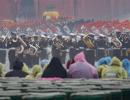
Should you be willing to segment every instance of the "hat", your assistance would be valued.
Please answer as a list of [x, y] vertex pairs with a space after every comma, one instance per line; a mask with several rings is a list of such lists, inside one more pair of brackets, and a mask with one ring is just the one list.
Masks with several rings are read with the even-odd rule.
[[41, 37], [46, 37], [46, 36], [42, 34]]
[[74, 33], [70, 33], [71, 37], [72, 36], [76, 35]]

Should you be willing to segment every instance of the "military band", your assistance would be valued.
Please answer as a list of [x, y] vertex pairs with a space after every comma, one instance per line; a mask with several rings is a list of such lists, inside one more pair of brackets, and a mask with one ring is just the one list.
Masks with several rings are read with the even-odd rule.
[[[9, 49], [9, 53], [8, 53], [10, 64], [17, 58], [21, 59], [24, 62], [29, 66], [32, 67], [32, 65], [37, 64], [39, 63], [39, 59], [49, 59], [49, 55], [58, 57], [61, 59], [62, 63], [65, 63], [65, 59], [66, 61], [68, 54], [70, 58], [73, 58], [74, 55], [81, 51], [85, 51], [86, 53], [86, 58], [88, 58], [95, 59], [90, 63], [94, 63], [96, 59], [99, 59], [100, 57], [109, 55], [110, 56], [118, 56], [119, 58], [128, 57], [129, 57], [130, 51], [129, 53], [130, 43], [130, 32], [123, 33], [117, 34], [117, 32], [113, 33], [110, 33], [113, 35], [107, 35], [99, 33], [99, 34], [92, 33], [87, 31], [85, 32], [83, 27], [83, 33], [70, 33], [69, 35], [53, 34], [49, 35], [45, 34], [32, 34], [30, 30], [26, 31], [30, 34], [20, 34], [16, 31], [17, 32], [10, 32], [6, 30], [5, 30], [3, 35], [0, 38], [0, 48], [7, 49]], [[51, 51], [49, 54], [48, 52], [48, 48], [52, 50]]]

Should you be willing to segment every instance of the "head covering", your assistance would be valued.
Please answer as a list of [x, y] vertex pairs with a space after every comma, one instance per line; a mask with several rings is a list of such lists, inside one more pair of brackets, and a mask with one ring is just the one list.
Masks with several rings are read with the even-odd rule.
[[62, 65], [60, 60], [58, 59], [60, 58], [54, 57], [51, 59], [51, 61], [48, 66], [45, 70], [42, 76], [43, 77], [55, 77], [66, 78], [67, 77], [67, 73], [63, 66]]
[[106, 68], [108, 69], [103, 70], [102, 74], [102, 78], [116, 78], [125, 79], [129, 76], [128, 75], [126, 71], [122, 66], [122, 62], [120, 61], [121, 60], [116, 57], [114, 57], [112, 58], [111, 67]]
[[69, 72], [68, 72], [71, 78], [88, 78], [86, 79], [93, 78], [98, 78], [98, 76], [96, 68], [88, 62], [87, 61], [85, 58], [85, 56], [84, 52], [81, 52], [75, 56], [74, 59], [75, 63], [70, 65], [69, 70]]
[[25, 75], [29, 75], [28, 74], [22, 71], [23, 66], [23, 62], [22, 62], [18, 60], [16, 60], [13, 64], [13, 71], [11, 71], [7, 73], [6, 73], [5, 77], [19, 77], [22, 78], [27, 76]]
[[111, 66], [117, 66], [121, 67], [122, 65], [122, 64], [119, 58], [115, 57], [112, 58]]
[[13, 70], [22, 70], [23, 64], [24, 63], [18, 60], [16, 60], [13, 64]]
[[127, 59], [123, 59], [122, 62], [123, 67], [128, 73], [130, 77], [130, 61]]
[[41, 74], [42, 76], [42, 71], [41, 67], [38, 65], [34, 65], [32, 69], [32, 74], [35, 79], [38, 75], [40, 75]]
[[79, 54], [75, 55], [74, 60], [76, 62], [85, 62], [86, 60], [84, 52], [80, 52]]
[[104, 57], [98, 60], [96, 67], [98, 67], [97, 70], [99, 77], [99, 78], [103, 78], [102, 77], [104, 70], [108, 69], [109, 68], [109, 64], [110, 64], [112, 58], [108, 56], [109, 57]]
[[66, 64], [66, 68], [69, 69], [70, 65], [74, 63], [75, 63], [74, 59], [72, 59], [68, 60], [68, 62]]
[[96, 63], [96, 65], [97, 67], [101, 65], [109, 65], [112, 59], [110, 56], [106, 56], [108, 57], [103, 57], [99, 59]]
[[23, 66], [22, 71], [28, 74], [30, 74], [30, 71], [28, 66], [26, 66], [28, 65], [24, 63]]

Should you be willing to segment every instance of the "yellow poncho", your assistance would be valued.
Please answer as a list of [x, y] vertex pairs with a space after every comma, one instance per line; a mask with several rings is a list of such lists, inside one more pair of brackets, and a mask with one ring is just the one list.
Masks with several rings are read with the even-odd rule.
[[38, 78], [40, 78], [43, 72], [41, 67], [38, 65], [34, 65], [32, 69], [32, 70], [31, 74], [26, 77], [26, 79], [28, 79], [32, 80]]
[[114, 57], [112, 58], [111, 67], [109, 67], [104, 70], [103, 71], [102, 78], [115, 78], [126, 79], [128, 77], [127, 73], [122, 66], [122, 64], [120, 60], [116, 57]]

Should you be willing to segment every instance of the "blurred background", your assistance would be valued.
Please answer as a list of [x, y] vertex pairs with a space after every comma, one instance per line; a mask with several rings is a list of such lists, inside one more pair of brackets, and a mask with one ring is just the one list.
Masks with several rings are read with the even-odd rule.
[[8, 19], [16, 21], [26, 20], [31, 19], [37, 19], [42, 18], [42, 15], [45, 11], [52, 10], [58, 11], [62, 16], [68, 16], [76, 18], [81, 18], [99, 20], [106, 20], [125, 19], [129, 19], [130, 13], [130, 8], [129, 3], [130, 5], [130, 0], [0, 0], [0, 20], [4, 20]]

